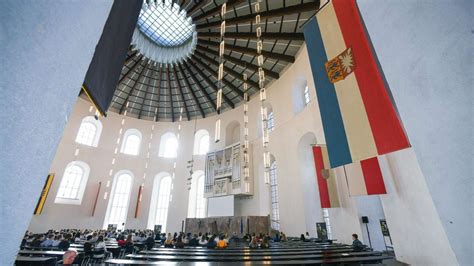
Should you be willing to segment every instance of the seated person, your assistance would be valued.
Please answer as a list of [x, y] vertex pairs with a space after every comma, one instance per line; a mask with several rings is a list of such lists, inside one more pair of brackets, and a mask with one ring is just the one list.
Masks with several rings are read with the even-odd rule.
[[127, 240], [125, 242], [125, 247], [124, 245], [125, 252], [126, 254], [130, 254], [134, 252], [134, 245], [133, 236], [134, 235], [130, 234], [127, 236]]
[[225, 240], [223, 235], [222, 234], [219, 238], [219, 241], [217, 243], [217, 248], [222, 249], [227, 248], [227, 244], [228, 245], [226, 240]]
[[42, 247], [51, 247], [53, 243], [53, 238], [55, 237], [51, 234], [49, 235], [48, 235], [46, 239], [39, 245]]
[[59, 242], [58, 247], [60, 250], [67, 251], [69, 249], [70, 245], [70, 235], [68, 234], [66, 234], [64, 238], [65, 239], [63, 239]]
[[281, 234], [280, 241], [283, 242], [287, 242], [288, 240], [286, 236], [287, 235], [282, 232]]
[[173, 238], [169, 232], [168, 235], [168, 236], [164, 242], [164, 247], [167, 248], [173, 248]]
[[199, 241], [199, 245], [204, 246], [206, 246], [208, 242], [208, 241], [205, 235], [202, 235], [200, 240]]
[[95, 249], [96, 251], [99, 250], [104, 250], [104, 252], [108, 252], [107, 251], [106, 245], [104, 241], [104, 238], [101, 234], [99, 237], [98, 235], [97, 241], [95, 245]]
[[261, 244], [261, 248], [268, 248], [270, 247], [270, 243], [269, 242], [270, 238], [267, 234], [263, 239]]
[[274, 242], [280, 242], [280, 233], [277, 232], [275, 235]]
[[178, 236], [177, 240], [175, 242], [174, 247], [177, 248], [184, 248], [185, 245], [183, 241], [183, 237], [182, 236]]
[[302, 241], [306, 241], [306, 239], [304, 235], [305, 234], [301, 234], [300, 239]]
[[154, 247], [155, 243], [155, 241], [153, 235], [154, 234], [149, 234], [148, 238], [146, 238], [145, 243], [147, 247], [148, 250], [150, 250]]
[[43, 238], [39, 235], [38, 235], [36, 236], [35, 236], [33, 240], [30, 242], [29, 246], [34, 247], [40, 247], [40, 246], [42, 243], [41, 239]]
[[198, 246], [199, 244], [198, 236], [195, 233], [189, 242], [189, 244], [187, 245], [192, 246]]
[[249, 244], [249, 248], [258, 248], [258, 242], [256, 236], [253, 236]]
[[73, 250], [69, 250], [65, 252], [63, 256], [63, 264], [66, 265], [72, 265], [74, 261], [78, 254], [77, 251]]
[[81, 242], [81, 234], [82, 233], [78, 232], [75, 234], [74, 243], [75, 243], [77, 244]]
[[217, 244], [215, 240], [215, 235], [214, 235], [210, 237], [207, 244], [206, 243], [206, 247], [209, 249], [213, 249], [216, 248]]
[[353, 243], [352, 244], [353, 250], [357, 252], [362, 251], [363, 251], [365, 247], [361, 241], [359, 240], [358, 239], [358, 235], [356, 234], [352, 234]]
[[122, 235], [119, 235], [117, 242], [118, 246], [122, 247], [125, 246], [125, 242], [126, 243], [124, 235], [120, 234]]
[[84, 248], [84, 252], [86, 256], [88, 256], [92, 255], [92, 253], [93, 245], [91, 241], [92, 239], [92, 235], [88, 235], [86, 241], [83, 246]]

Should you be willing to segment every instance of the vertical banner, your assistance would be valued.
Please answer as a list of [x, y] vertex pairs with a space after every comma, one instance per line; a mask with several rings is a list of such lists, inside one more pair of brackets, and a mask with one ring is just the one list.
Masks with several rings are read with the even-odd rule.
[[304, 33], [320, 111], [331, 167], [333, 168], [410, 147], [409, 141], [398, 114], [390, 91], [378, 62], [361, 17], [355, 0], [332, 0], [319, 11], [304, 27]]
[[101, 187], [101, 182], [99, 182], [99, 183], [96, 196], [93, 207], [92, 211], [91, 216], [94, 216], [96, 208], [96, 207], [98, 200]]
[[353, 163], [345, 166], [346, 179], [350, 196], [369, 195], [387, 194], [385, 186], [381, 169], [379, 164], [378, 157], [374, 157], [372, 158]]
[[138, 194], [136, 207], [135, 214], [134, 218], [138, 218], [140, 211], [141, 207], [142, 197], [143, 185], [142, 185], [139, 187]]
[[129, 0], [125, 1], [115, 0], [113, 4], [99, 41], [96, 47], [93, 57], [86, 74], [82, 89], [84, 91], [100, 113], [105, 116], [111, 102], [116, 89], [132, 38], [133, 32], [136, 26], [143, 0]]
[[315, 165], [318, 186], [321, 204], [321, 208], [331, 208], [340, 207], [336, 181], [335, 178], [334, 170], [330, 168], [327, 151], [326, 145], [318, 145], [312, 147]]
[[39, 199], [36, 207], [34, 211], [34, 215], [39, 215], [41, 214], [44, 207], [45, 202], [49, 193], [50, 188], [52, 184], [54, 177], [55, 174], [50, 174], [48, 175], [42, 190], [41, 195]]

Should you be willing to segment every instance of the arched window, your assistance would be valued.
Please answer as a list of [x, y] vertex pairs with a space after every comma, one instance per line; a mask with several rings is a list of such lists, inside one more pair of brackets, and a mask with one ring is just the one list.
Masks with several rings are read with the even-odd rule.
[[169, 132], [164, 134], [161, 138], [160, 142], [159, 155], [161, 157], [169, 158], [173, 158], [177, 157], [178, 141], [177, 137], [172, 133]]
[[280, 230], [279, 208], [278, 197], [278, 186], [276, 170], [276, 161], [271, 162], [270, 171], [270, 176], [271, 198], [271, 207], [272, 211], [271, 220], [271, 224], [272, 228], [276, 230]]
[[201, 169], [193, 173], [191, 187], [189, 191], [188, 214], [188, 218], [204, 218], [206, 215], [206, 199], [204, 196], [204, 173]]
[[128, 129], [125, 133], [123, 139], [121, 150], [122, 153], [130, 155], [138, 155], [140, 151], [140, 150], [142, 135], [137, 129]]
[[155, 223], [157, 225], [161, 225], [162, 227], [162, 232], [166, 232], [167, 219], [168, 215], [169, 204], [170, 200], [171, 188], [172, 181], [170, 176], [166, 176], [162, 178], [159, 184], [158, 200], [157, 198], [156, 210]]
[[67, 165], [62, 179], [55, 199], [55, 203], [68, 204], [73, 204], [80, 205], [82, 201], [83, 196], [90, 170], [89, 166], [86, 163], [78, 161], [73, 161]]
[[309, 88], [307, 84], [304, 88], [303, 97], [304, 97], [304, 101], [305, 105], [308, 105], [310, 102], [311, 101], [310, 97]]
[[209, 150], [210, 138], [209, 134], [207, 130], [202, 129], [197, 131], [195, 135], [194, 148], [194, 154], [197, 155], [206, 155]]
[[197, 180], [197, 184], [196, 203], [196, 218], [203, 218], [207, 215], [205, 215], [206, 207], [206, 200], [204, 197], [204, 175], [200, 175]]
[[97, 147], [101, 133], [102, 129], [102, 125], [100, 121], [97, 120], [91, 116], [86, 116], [82, 121], [75, 140], [78, 143], [89, 146]]
[[118, 229], [123, 229], [123, 225], [126, 221], [129, 204], [130, 195], [132, 186], [133, 177], [131, 172], [127, 171], [119, 171], [116, 175], [114, 179], [113, 185], [108, 205], [108, 209], [105, 222], [103, 227], [107, 227], [110, 223], [116, 225]]

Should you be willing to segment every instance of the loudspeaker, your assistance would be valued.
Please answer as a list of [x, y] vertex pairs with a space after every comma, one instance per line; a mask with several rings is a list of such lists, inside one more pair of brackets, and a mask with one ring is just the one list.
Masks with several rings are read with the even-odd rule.
[[368, 217], [366, 216], [362, 216], [361, 219], [362, 219], [362, 223], [369, 223]]

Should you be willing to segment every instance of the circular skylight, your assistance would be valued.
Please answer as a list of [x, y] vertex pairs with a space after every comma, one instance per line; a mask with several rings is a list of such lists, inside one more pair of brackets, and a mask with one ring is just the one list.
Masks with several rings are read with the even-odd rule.
[[158, 0], [156, 5], [154, 0], [150, 2], [154, 4], [147, 5], [145, 0], [139, 16], [137, 25], [139, 30], [150, 39], [160, 46], [169, 47], [174, 47], [182, 45], [187, 42], [192, 38], [194, 30], [194, 26], [192, 23], [192, 19], [187, 17], [184, 9], [180, 11], [180, 7], [176, 4], [173, 5], [172, 0], [166, 0], [163, 2]]

